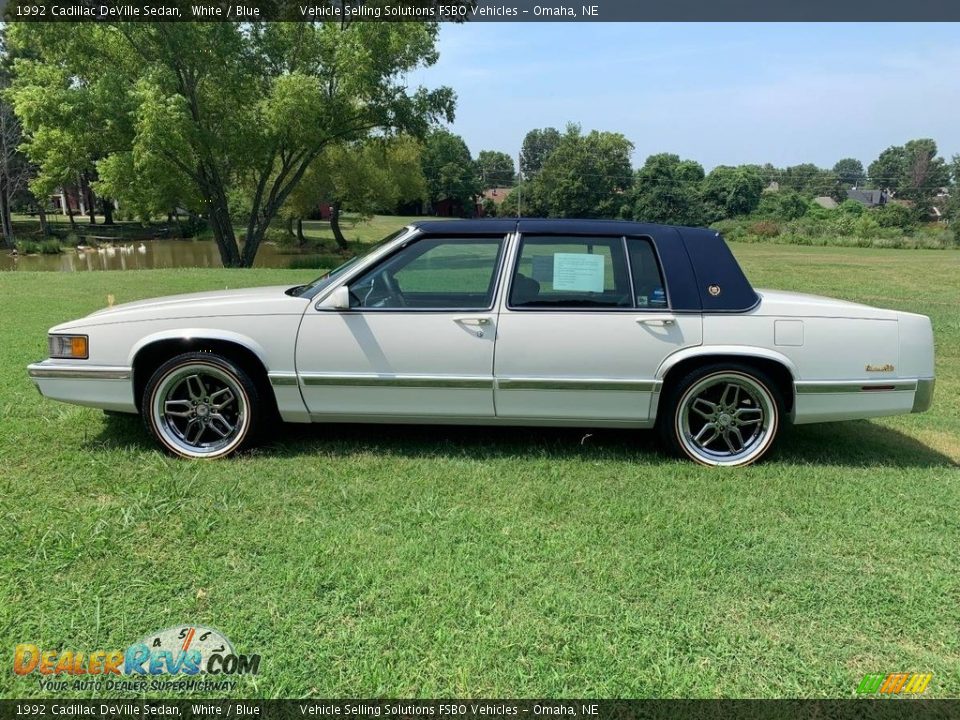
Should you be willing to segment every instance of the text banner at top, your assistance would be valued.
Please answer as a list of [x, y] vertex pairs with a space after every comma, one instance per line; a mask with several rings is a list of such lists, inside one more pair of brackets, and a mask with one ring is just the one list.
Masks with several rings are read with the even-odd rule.
[[653, 21], [860, 22], [960, 21], [960, 2], [940, 0], [875, 0], [867, 5], [831, 0], [634, 0], [587, 0], [583, 2], [565, 2], [561, 0], [309, 0], [247, 0], [243, 2], [203, 2], [124, 0], [0, 0], [0, 11], [6, 22], [254, 22], [260, 21], [311, 22], [325, 21], [342, 22], [627, 22]]

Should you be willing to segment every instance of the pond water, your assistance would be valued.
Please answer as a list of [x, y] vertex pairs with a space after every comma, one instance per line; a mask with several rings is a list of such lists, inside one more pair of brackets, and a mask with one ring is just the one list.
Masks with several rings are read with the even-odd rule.
[[[81, 250], [65, 247], [59, 255], [24, 255], [14, 256], [5, 251], [0, 251], [0, 271], [22, 270], [31, 271], [78, 271], [205, 267], [214, 268], [222, 267], [219, 252], [213, 240], [148, 240], [144, 242], [119, 242], [115, 245]], [[288, 268], [295, 259], [309, 259], [298, 253], [282, 252], [274, 244], [262, 244], [257, 253], [255, 267]]]

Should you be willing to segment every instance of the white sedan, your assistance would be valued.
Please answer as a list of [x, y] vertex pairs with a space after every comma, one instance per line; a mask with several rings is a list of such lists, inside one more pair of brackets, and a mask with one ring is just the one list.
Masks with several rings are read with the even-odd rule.
[[393, 234], [368, 252], [309, 284], [182, 295], [120, 305], [53, 327], [49, 336], [50, 358], [27, 368], [42, 394], [52, 399], [140, 415], [163, 449], [184, 457], [215, 458], [237, 452], [277, 418], [290, 422], [440, 423], [643, 428], [657, 427], [672, 450], [706, 465], [738, 466], [757, 461], [771, 449], [781, 424], [835, 421], [924, 411], [930, 406], [935, 381], [932, 324], [925, 316], [797, 293], [753, 289], [720, 235], [710, 230], [607, 221], [522, 220], [422, 221]]

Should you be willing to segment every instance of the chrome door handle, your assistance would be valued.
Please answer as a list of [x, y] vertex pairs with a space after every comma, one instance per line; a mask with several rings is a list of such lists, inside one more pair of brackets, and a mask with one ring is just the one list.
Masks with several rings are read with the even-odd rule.
[[676, 324], [675, 318], [664, 318], [636, 318], [636, 323], [643, 325], [663, 327], [666, 326], [672, 326]]
[[465, 325], [479, 325], [477, 326], [489, 325], [491, 322], [490, 318], [484, 317], [462, 317], [458, 318], [455, 318], [455, 322]]

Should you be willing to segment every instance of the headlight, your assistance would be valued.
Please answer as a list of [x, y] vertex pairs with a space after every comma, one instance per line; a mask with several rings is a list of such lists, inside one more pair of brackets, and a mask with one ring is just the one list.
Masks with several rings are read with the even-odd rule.
[[49, 335], [49, 354], [50, 358], [64, 359], [87, 359], [89, 356], [88, 337], [84, 335]]

